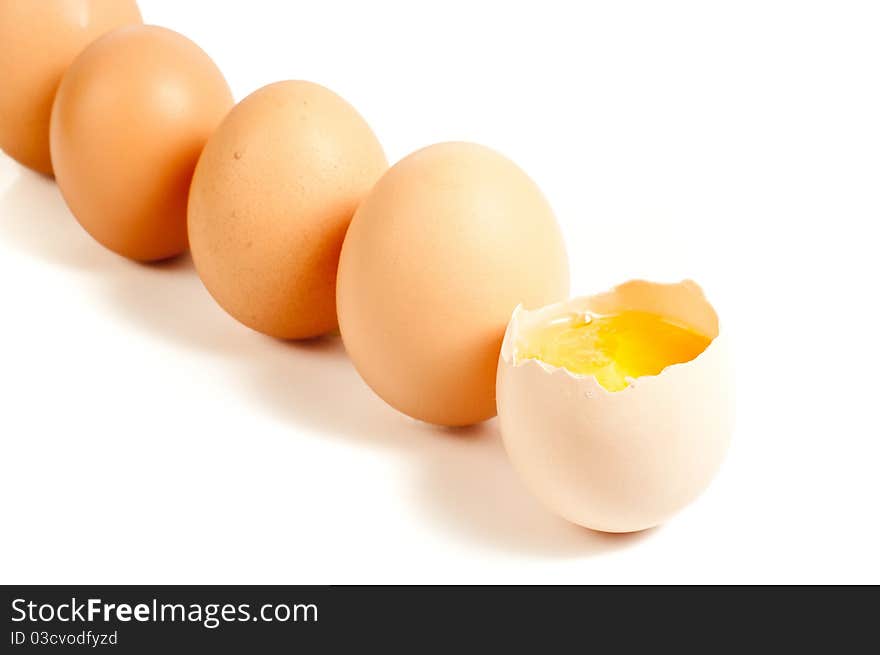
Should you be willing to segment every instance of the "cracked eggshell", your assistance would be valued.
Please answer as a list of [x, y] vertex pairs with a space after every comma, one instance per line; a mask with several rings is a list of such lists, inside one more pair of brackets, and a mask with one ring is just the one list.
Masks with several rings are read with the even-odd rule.
[[[663, 285], [639, 280], [623, 284], [607, 293], [556, 303], [531, 312], [516, 308], [506, 331], [499, 362], [497, 385], [498, 414], [505, 447], [514, 466], [528, 487], [554, 512], [577, 524], [605, 532], [634, 532], [659, 525], [697, 497], [708, 485], [721, 465], [731, 436], [733, 412], [728, 360], [716, 313], [694, 281]], [[624, 391], [608, 392], [592, 376], [578, 375], [533, 359], [516, 361], [515, 344], [524, 331], [570, 312], [611, 313], [627, 309], [649, 311], [683, 321], [713, 338], [707, 349], [692, 361], [669, 366], [658, 375], [636, 378]]]

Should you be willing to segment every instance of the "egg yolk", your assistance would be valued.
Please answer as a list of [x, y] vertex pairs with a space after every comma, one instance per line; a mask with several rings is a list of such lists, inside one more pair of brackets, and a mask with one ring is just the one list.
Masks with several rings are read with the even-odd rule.
[[621, 391], [629, 385], [628, 379], [648, 375], [657, 375], [667, 366], [692, 360], [702, 353], [710, 343], [712, 339], [689, 327], [666, 317], [643, 311], [625, 310], [618, 313], [607, 315], [578, 314], [561, 317], [528, 332], [517, 348], [517, 359], [537, 359], [553, 366], [564, 368], [573, 373], [594, 376], [600, 385], [610, 391]]

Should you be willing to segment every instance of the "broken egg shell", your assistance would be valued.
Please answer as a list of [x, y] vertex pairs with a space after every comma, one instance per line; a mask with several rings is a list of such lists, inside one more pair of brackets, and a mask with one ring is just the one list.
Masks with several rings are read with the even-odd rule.
[[[664, 285], [636, 279], [603, 294], [564, 301], [532, 311], [515, 309], [502, 344], [497, 380], [498, 416], [505, 446], [513, 465], [531, 491], [554, 512], [576, 524], [604, 532], [634, 532], [657, 526], [695, 499], [707, 487], [719, 468], [731, 438], [733, 410], [727, 353], [714, 309], [693, 281]], [[658, 375], [640, 377], [623, 391], [609, 392], [591, 376], [575, 374], [533, 359], [516, 361], [516, 343], [522, 333], [566, 313], [583, 312], [606, 314], [626, 310], [648, 311], [679, 320], [713, 338], [707, 349], [692, 361], [670, 365]]]

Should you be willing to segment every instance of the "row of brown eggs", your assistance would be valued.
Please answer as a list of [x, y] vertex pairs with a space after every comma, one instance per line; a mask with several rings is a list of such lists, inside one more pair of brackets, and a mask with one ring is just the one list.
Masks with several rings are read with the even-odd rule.
[[[534, 363], [521, 367], [509, 351], [498, 361], [507, 327], [509, 342], [527, 314], [511, 314], [565, 300], [569, 290], [568, 261], [561, 233], [545, 196], [519, 167], [494, 151], [471, 143], [444, 143], [418, 150], [390, 168], [378, 139], [355, 109], [332, 91], [307, 81], [282, 81], [257, 90], [236, 105], [221, 71], [195, 43], [166, 28], [143, 25], [134, 0], [0, 0], [0, 147], [27, 166], [54, 176], [74, 217], [99, 242], [119, 255], [145, 263], [176, 256], [190, 248], [198, 275], [218, 304], [245, 326], [280, 339], [304, 339], [339, 329], [348, 354], [366, 383], [389, 404], [411, 417], [446, 426], [469, 425], [502, 413], [502, 431], [514, 465], [534, 491], [554, 510], [575, 522], [604, 530], [627, 531], [655, 525], [695, 497], [708, 483], [720, 462], [729, 436], [724, 387], [719, 384], [718, 346], [699, 360], [623, 394], [609, 394], [594, 382]], [[622, 287], [607, 296], [625, 308], [656, 305], [717, 335], [717, 316], [692, 282], [670, 288], [645, 283]], [[567, 310], [568, 305], [553, 305], [543, 313]]]
[[[12, 83], [2, 89], [2, 147], [23, 163], [54, 174], [65, 201], [80, 224], [101, 244], [124, 257], [145, 262], [173, 257], [190, 248], [198, 274], [213, 297], [231, 315], [254, 330], [286, 340], [315, 337], [340, 327], [349, 353], [364, 379], [390, 404], [413, 417], [445, 425], [467, 425], [495, 415], [495, 373], [503, 331], [515, 305], [538, 306], [564, 298], [568, 291], [568, 266], [562, 238], [549, 205], [533, 182], [508, 159], [474, 144], [439, 144], [410, 155], [386, 174], [387, 159], [374, 133], [353, 107], [329, 89], [304, 81], [284, 81], [261, 88], [236, 105], [221, 71], [198, 46], [180, 34], [161, 27], [142, 25], [135, 1], [69, 0], [48, 4], [3, 0], [4, 43], [17, 54], [5, 60]], [[68, 39], [39, 70], [31, 51], [62, 36]]]

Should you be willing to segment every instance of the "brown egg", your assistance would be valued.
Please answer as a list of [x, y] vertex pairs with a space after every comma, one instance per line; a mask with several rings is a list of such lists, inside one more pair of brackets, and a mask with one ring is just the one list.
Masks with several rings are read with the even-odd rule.
[[234, 102], [226, 80], [210, 58], [195, 44], [176, 32], [155, 26], [131, 26], [112, 31], [91, 45], [75, 60], [64, 77], [57, 94], [51, 120], [51, 149], [56, 178], [67, 204], [80, 223], [96, 240], [120, 255], [139, 261], [159, 260], [179, 254], [187, 248], [186, 205], [192, 174], [205, 142]]
[[75, 57], [89, 44], [103, 34], [120, 26], [142, 22], [135, 0], [0, 0], [0, 138], [0, 148], [24, 165], [46, 174], [51, 174], [49, 139], [49, 126], [52, 103], [63, 74]]
[[532, 180], [512, 162], [488, 148], [468, 143], [446, 143], [425, 148], [405, 158], [386, 173], [359, 207], [347, 234], [340, 259], [337, 288], [340, 329], [347, 350], [364, 380], [390, 405], [415, 418], [442, 425], [466, 425], [487, 419], [496, 414], [495, 379], [504, 331], [515, 306], [536, 307], [567, 297], [569, 280], [568, 263], [563, 240], [550, 206]]
[[347, 227], [359, 202], [387, 167], [385, 155], [373, 132], [354, 108], [334, 93], [318, 85], [302, 81], [284, 81], [264, 87], [243, 100], [230, 113], [206, 145], [193, 178], [189, 206], [189, 234], [194, 263], [207, 289], [224, 309], [247, 326], [271, 336], [290, 339], [312, 337], [336, 328], [335, 285], [339, 254]]

